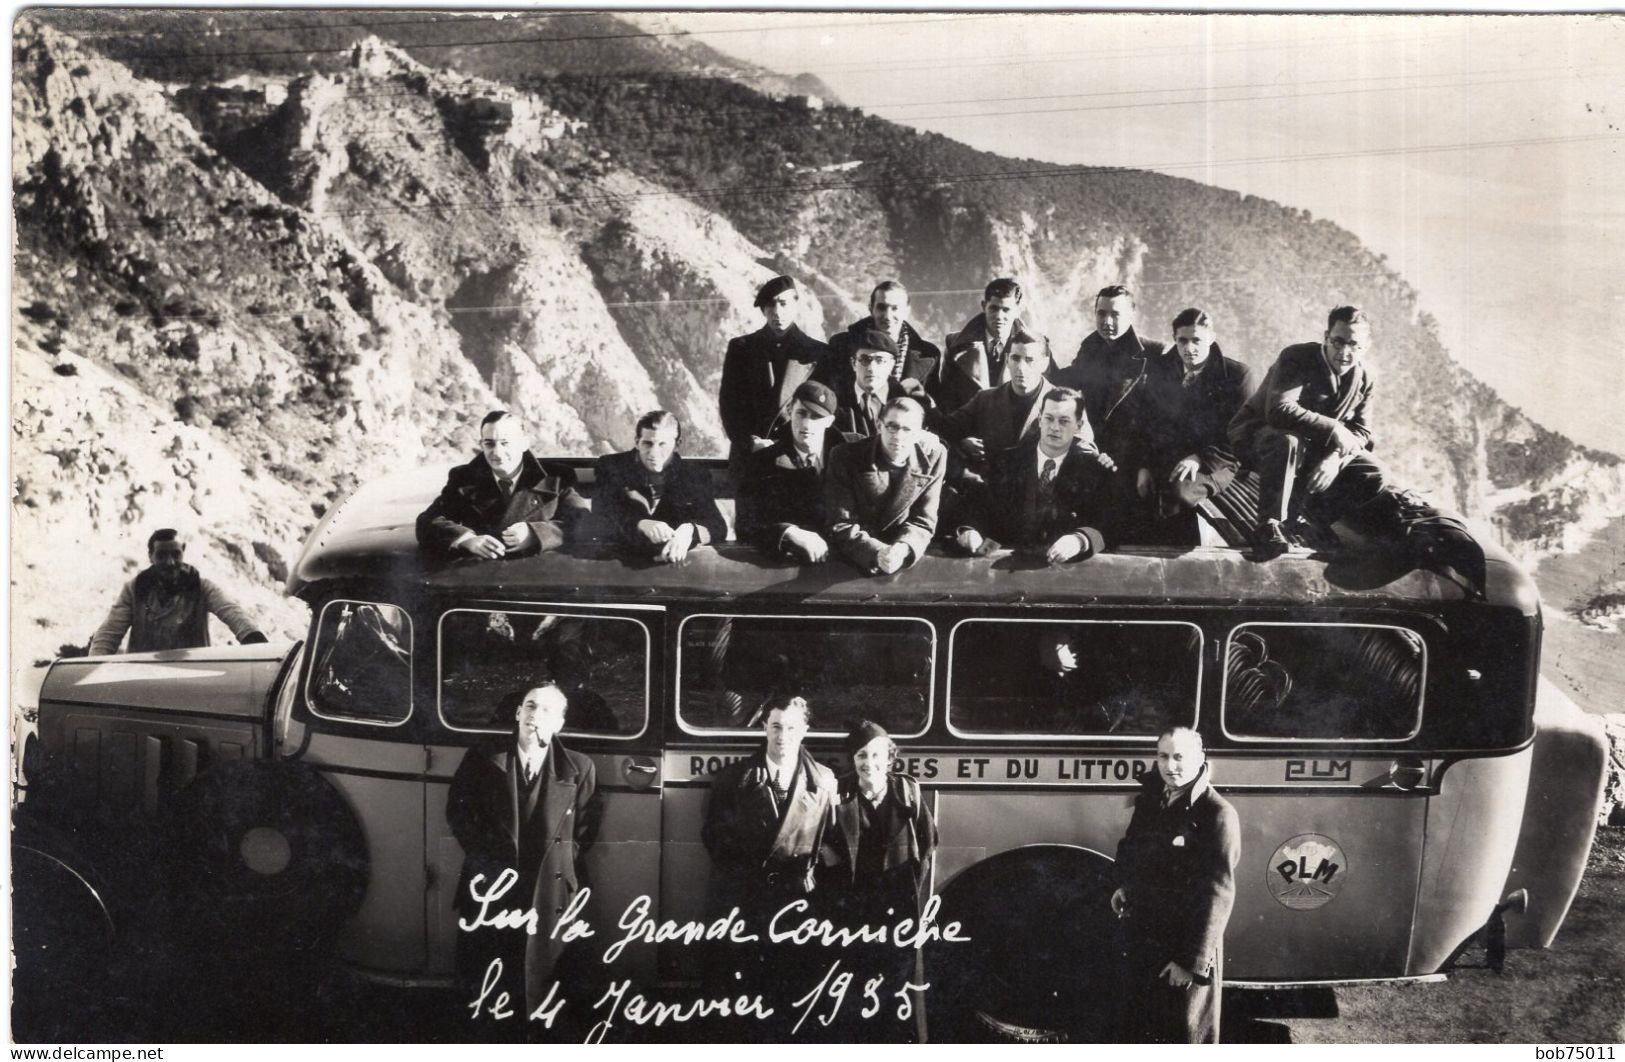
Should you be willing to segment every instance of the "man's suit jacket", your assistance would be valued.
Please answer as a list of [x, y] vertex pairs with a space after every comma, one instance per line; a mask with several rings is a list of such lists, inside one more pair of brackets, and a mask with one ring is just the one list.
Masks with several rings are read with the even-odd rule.
[[786, 532], [797, 527], [822, 535], [828, 526], [822, 480], [831, 452], [840, 441], [833, 429], [826, 432], [820, 467], [802, 467], [798, 464], [794, 444], [787, 438], [779, 437], [772, 446], [748, 455], [737, 499], [736, 536], [740, 541], [749, 541], [765, 552], [781, 555], [780, 545]]
[[1223, 469], [1233, 470], [1238, 462], [1228, 440], [1228, 425], [1254, 389], [1253, 373], [1245, 364], [1222, 355], [1216, 342], [1190, 387], [1184, 384], [1184, 366], [1175, 349], [1165, 353], [1152, 364], [1146, 416], [1142, 425], [1145, 464], [1161, 482], [1176, 463], [1193, 454], [1199, 458], [1202, 473], [1210, 474]]
[[[519, 875], [517, 883], [492, 905], [493, 910], [535, 908], [539, 918], [538, 931], [533, 937], [507, 930], [497, 939], [509, 943], [522, 940], [527, 1013], [542, 1002], [563, 945], [550, 931], [583, 882], [583, 855], [597, 831], [598, 807], [593, 801], [596, 771], [589, 757], [567, 750], [556, 736], [548, 749], [547, 764], [534, 786], [525, 786], [512, 738], [500, 749], [470, 748], [452, 779], [446, 807], [447, 824], [465, 852], [454, 905], [461, 919], [473, 920], [480, 907], [469, 890], [475, 876], [482, 874], [481, 893], [488, 893], [503, 870], [514, 869]], [[477, 977], [492, 955], [460, 956], [459, 967]], [[472, 934], [458, 933], [460, 946]]]
[[1107, 523], [1105, 474], [1095, 453], [1076, 441], [1057, 466], [1052, 509], [1041, 513], [1038, 504], [1038, 441], [1035, 437], [993, 455], [987, 480], [974, 501], [975, 527], [982, 535], [1010, 548], [1044, 550], [1065, 534], [1080, 534], [1091, 547], [1079, 556], [1086, 557], [1103, 546], [1106, 540], [1101, 530]]
[[689, 522], [701, 530], [698, 544], [717, 543], [726, 539], [726, 522], [716, 503], [709, 473], [703, 466], [687, 464], [679, 454], [673, 453], [665, 470], [663, 488], [657, 505], [652, 501], [649, 477], [638, 459], [636, 450], [600, 456], [598, 460], [596, 478], [596, 511], [612, 530], [620, 544], [640, 549], [646, 544], [637, 531], [637, 524], [644, 519], [656, 519], [674, 527]]
[[1114, 459], [1120, 468], [1132, 468], [1139, 459], [1135, 449], [1141, 438], [1140, 427], [1144, 395], [1152, 366], [1165, 351], [1164, 344], [1140, 338], [1132, 326], [1110, 344], [1092, 331], [1082, 342], [1072, 364], [1051, 374], [1055, 384], [1081, 390], [1098, 449]]
[[[955, 410], [969, 400], [978, 392], [1005, 382], [1002, 374], [996, 379], [991, 377], [987, 347], [988, 340], [985, 314], [977, 314], [959, 332], [948, 335], [945, 341], [938, 400], [943, 410]], [[1042, 371], [1049, 375], [1054, 367], [1049, 341], [1045, 336], [1032, 333], [1018, 317], [1014, 325], [1007, 352], [1019, 346], [1032, 350]]]
[[[794, 876], [799, 870], [810, 878], [827, 828], [832, 823], [836, 784], [832, 771], [816, 761], [804, 747], [799, 754], [799, 767], [784, 809], [778, 808], [772, 792], [765, 752], [760, 751], [719, 771], [711, 787], [701, 836], [715, 869], [712, 900], [722, 911], [735, 904], [750, 908], [753, 900], [766, 901], [779, 894], [771, 890], [766, 879], [768, 870]], [[750, 926], [751, 930], [766, 937], [766, 926]], [[794, 881], [781, 884], [790, 891], [798, 891]]]
[[[934, 399], [940, 384], [941, 351], [937, 346], [923, 339], [914, 327], [906, 321], [900, 326], [907, 344], [900, 371], [894, 373], [894, 378], [915, 380], [921, 384], [925, 392]], [[829, 345], [832, 352], [830, 363], [838, 369], [843, 366], [850, 374], [850, 357], [856, 352], [857, 338], [866, 332], [878, 330], [872, 316], [866, 316], [830, 338]], [[822, 379], [826, 383], [835, 386], [830, 379]]]
[[1344, 424], [1369, 450], [1374, 446], [1369, 421], [1375, 380], [1363, 361], [1358, 363], [1340, 378], [1327, 367], [1319, 341], [1285, 347], [1268, 373], [1262, 386], [1244, 403], [1231, 422], [1228, 433], [1233, 450], [1245, 461], [1251, 454], [1258, 431], [1266, 426], [1280, 432], [1296, 435], [1324, 451], [1337, 424]]
[[[878, 431], [878, 425], [869, 417], [858, 403], [855, 380], [849, 365], [845, 373], [832, 373], [829, 385], [836, 393], [838, 405], [831, 430], [839, 433], [844, 440], [850, 442], [874, 436]], [[917, 400], [925, 411], [932, 410], [934, 403], [916, 380], [906, 378], [902, 380], [888, 379], [879, 403], [881, 411], [892, 399], [899, 397], [911, 397]]]
[[752, 437], [768, 437], [780, 416], [785, 412], [796, 388], [808, 379], [829, 354], [829, 347], [792, 325], [782, 336], [776, 336], [765, 326], [755, 332], [729, 340], [724, 357], [719, 396], [720, 414], [724, 431], [730, 441], [730, 456], [736, 458], [750, 452]]
[[[947, 442], [957, 442], [970, 437], [981, 438], [988, 455], [1037, 437], [1039, 419], [1045, 395], [1056, 389], [1054, 384], [1044, 379], [1018, 431], [1014, 421], [1017, 398], [1012, 384], [1008, 382], [979, 392], [958, 409], [933, 417], [933, 430]], [[1094, 451], [1094, 433], [1086, 420], [1079, 426], [1078, 439], [1085, 449]]]
[[885, 458], [878, 438], [843, 444], [832, 452], [825, 478], [825, 494], [832, 546], [862, 570], [874, 573], [881, 550], [889, 544], [904, 543], [911, 549], [910, 565], [921, 559], [934, 534], [946, 466], [946, 452], [938, 440], [928, 434], [911, 449], [893, 488], [890, 462]]
[[576, 478], [571, 468], [544, 464], [526, 450], [510, 497], [505, 500], [485, 456], [477, 455], [467, 463], [451, 469], [441, 493], [416, 520], [417, 539], [423, 547], [445, 551], [466, 533], [499, 536], [503, 529], [519, 521], [529, 524], [536, 541], [520, 554], [560, 548], [574, 522], [590, 510], [589, 504], [575, 489]]

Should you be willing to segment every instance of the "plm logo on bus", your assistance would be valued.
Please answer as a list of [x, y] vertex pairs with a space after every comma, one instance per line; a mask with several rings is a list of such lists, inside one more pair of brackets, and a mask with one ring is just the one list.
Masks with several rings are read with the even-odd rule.
[[1346, 858], [1338, 843], [1324, 835], [1310, 833], [1296, 836], [1280, 845], [1272, 855], [1266, 877], [1266, 883], [1272, 896], [1283, 905], [1294, 910], [1314, 910], [1332, 901], [1340, 891], [1347, 877]]

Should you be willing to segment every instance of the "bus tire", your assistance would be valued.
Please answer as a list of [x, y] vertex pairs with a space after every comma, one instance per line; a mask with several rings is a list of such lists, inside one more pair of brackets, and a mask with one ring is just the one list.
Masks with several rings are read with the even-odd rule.
[[960, 873], [943, 890], [938, 925], [960, 921], [969, 943], [935, 942], [926, 951], [928, 1031], [932, 1042], [1097, 1042], [1111, 1038], [1115, 1007], [1115, 920], [1108, 904], [1114, 885], [1111, 859], [1075, 846], [1036, 845], [1003, 852]]
[[169, 842], [171, 895], [176, 902], [174, 925], [188, 927], [200, 946], [211, 947], [222, 941], [247, 943], [271, 955], [294, 949], [307, 952], [331, 941], [346, 920], [359, 909], [369, 877], [367, 847], [358, 820], [341, 793], [314, 769], [298, 762], [236, 762], [207, 771], [177, 796], [170, 822]]
[[20, 809], [12, 824], [11, 851], [13, 990], [13, 1024], [18, 1040], [40, 1042], [71, 1037], [71, 1032], [105, 995], [117, 934], [107, 885], [95, 866], [66, 835]]

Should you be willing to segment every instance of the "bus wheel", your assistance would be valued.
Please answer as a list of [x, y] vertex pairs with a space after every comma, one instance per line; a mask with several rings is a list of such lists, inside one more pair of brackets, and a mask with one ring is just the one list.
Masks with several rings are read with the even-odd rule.
[[248, 762], [223, 765], [201, 776], [178, 796], [170, 821], [170, 879], [178, 925], [186, 925], [205, 949], [223, 941], [244, 943], [271, 956], [291, 948], [308, 952], [331, 940], [346, 919], [358, 910], [369, 878], [366, 842], [353, 811], [339, 791], [313, 768], [293, 762]]
[[967, 869], [944, 888], [938, 924], [959, 921], [969, 942], [935, 942], [926, 953], [928, 1030], [933, 1042], [1096, 1042], [1111, 1038], [1115, 1006], [1115, 927], [1108, 900], [1114, 887], [1111, 861], [1100, 854], [1070, 846], [1032, 846], [1003, 853]]
[[115, 939], [115, 924], [110, 912], [107, 888], [90, 863], [81, 858], [64, 836], [20, 812], [12, 825], [11, 855], [14, 1030], [19, 1040], [37, 1042], [70, 1037], [77, 1021], [81, 1030], [86, 1013], [94, 1009], [105, 992]]

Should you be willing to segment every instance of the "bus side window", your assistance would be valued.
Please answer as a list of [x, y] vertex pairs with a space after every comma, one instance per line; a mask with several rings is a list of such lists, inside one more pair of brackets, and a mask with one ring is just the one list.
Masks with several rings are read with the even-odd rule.
[[537, 612], [454, 609], [441, 615], [439, 635], [439, 709], [443, 722], [452, 729], [475, 731], [501, 729], [499, 706], [507, 699], [516, 702], [526, 688], [554, 682], [567, 694], [565, 732], [610, 736], [638, 734], [645, 728], [647, 714], [648, 640], [644, 625], [630, 618], [569, 615]]
[[1419, 732], [1426, 666], [1426, 649], [1421, 637], [1408, 629], [1376, 625], [1247, 623], [1232, 631], [1226, 661], [1224, 727], [1232, 736], [1257, 739], [1406, 740]]
[[1172, 622], [1055, 622], [995, 619], [966, 621], [955, 629], [952, 642], [950, 726], [963, 733], [1014, 736], [1154, 736], [1173, 725], [1194, 725], [1201, 670], [1202, 634], [1193, 624]]
[[411, 711], [411, 620], [403, 610], [393, 605], [349, 600], [331, 600], [323, 608], [316, 638], [307, 696], [310, 712], [319, 717], [394, 725], [405, 721]]

